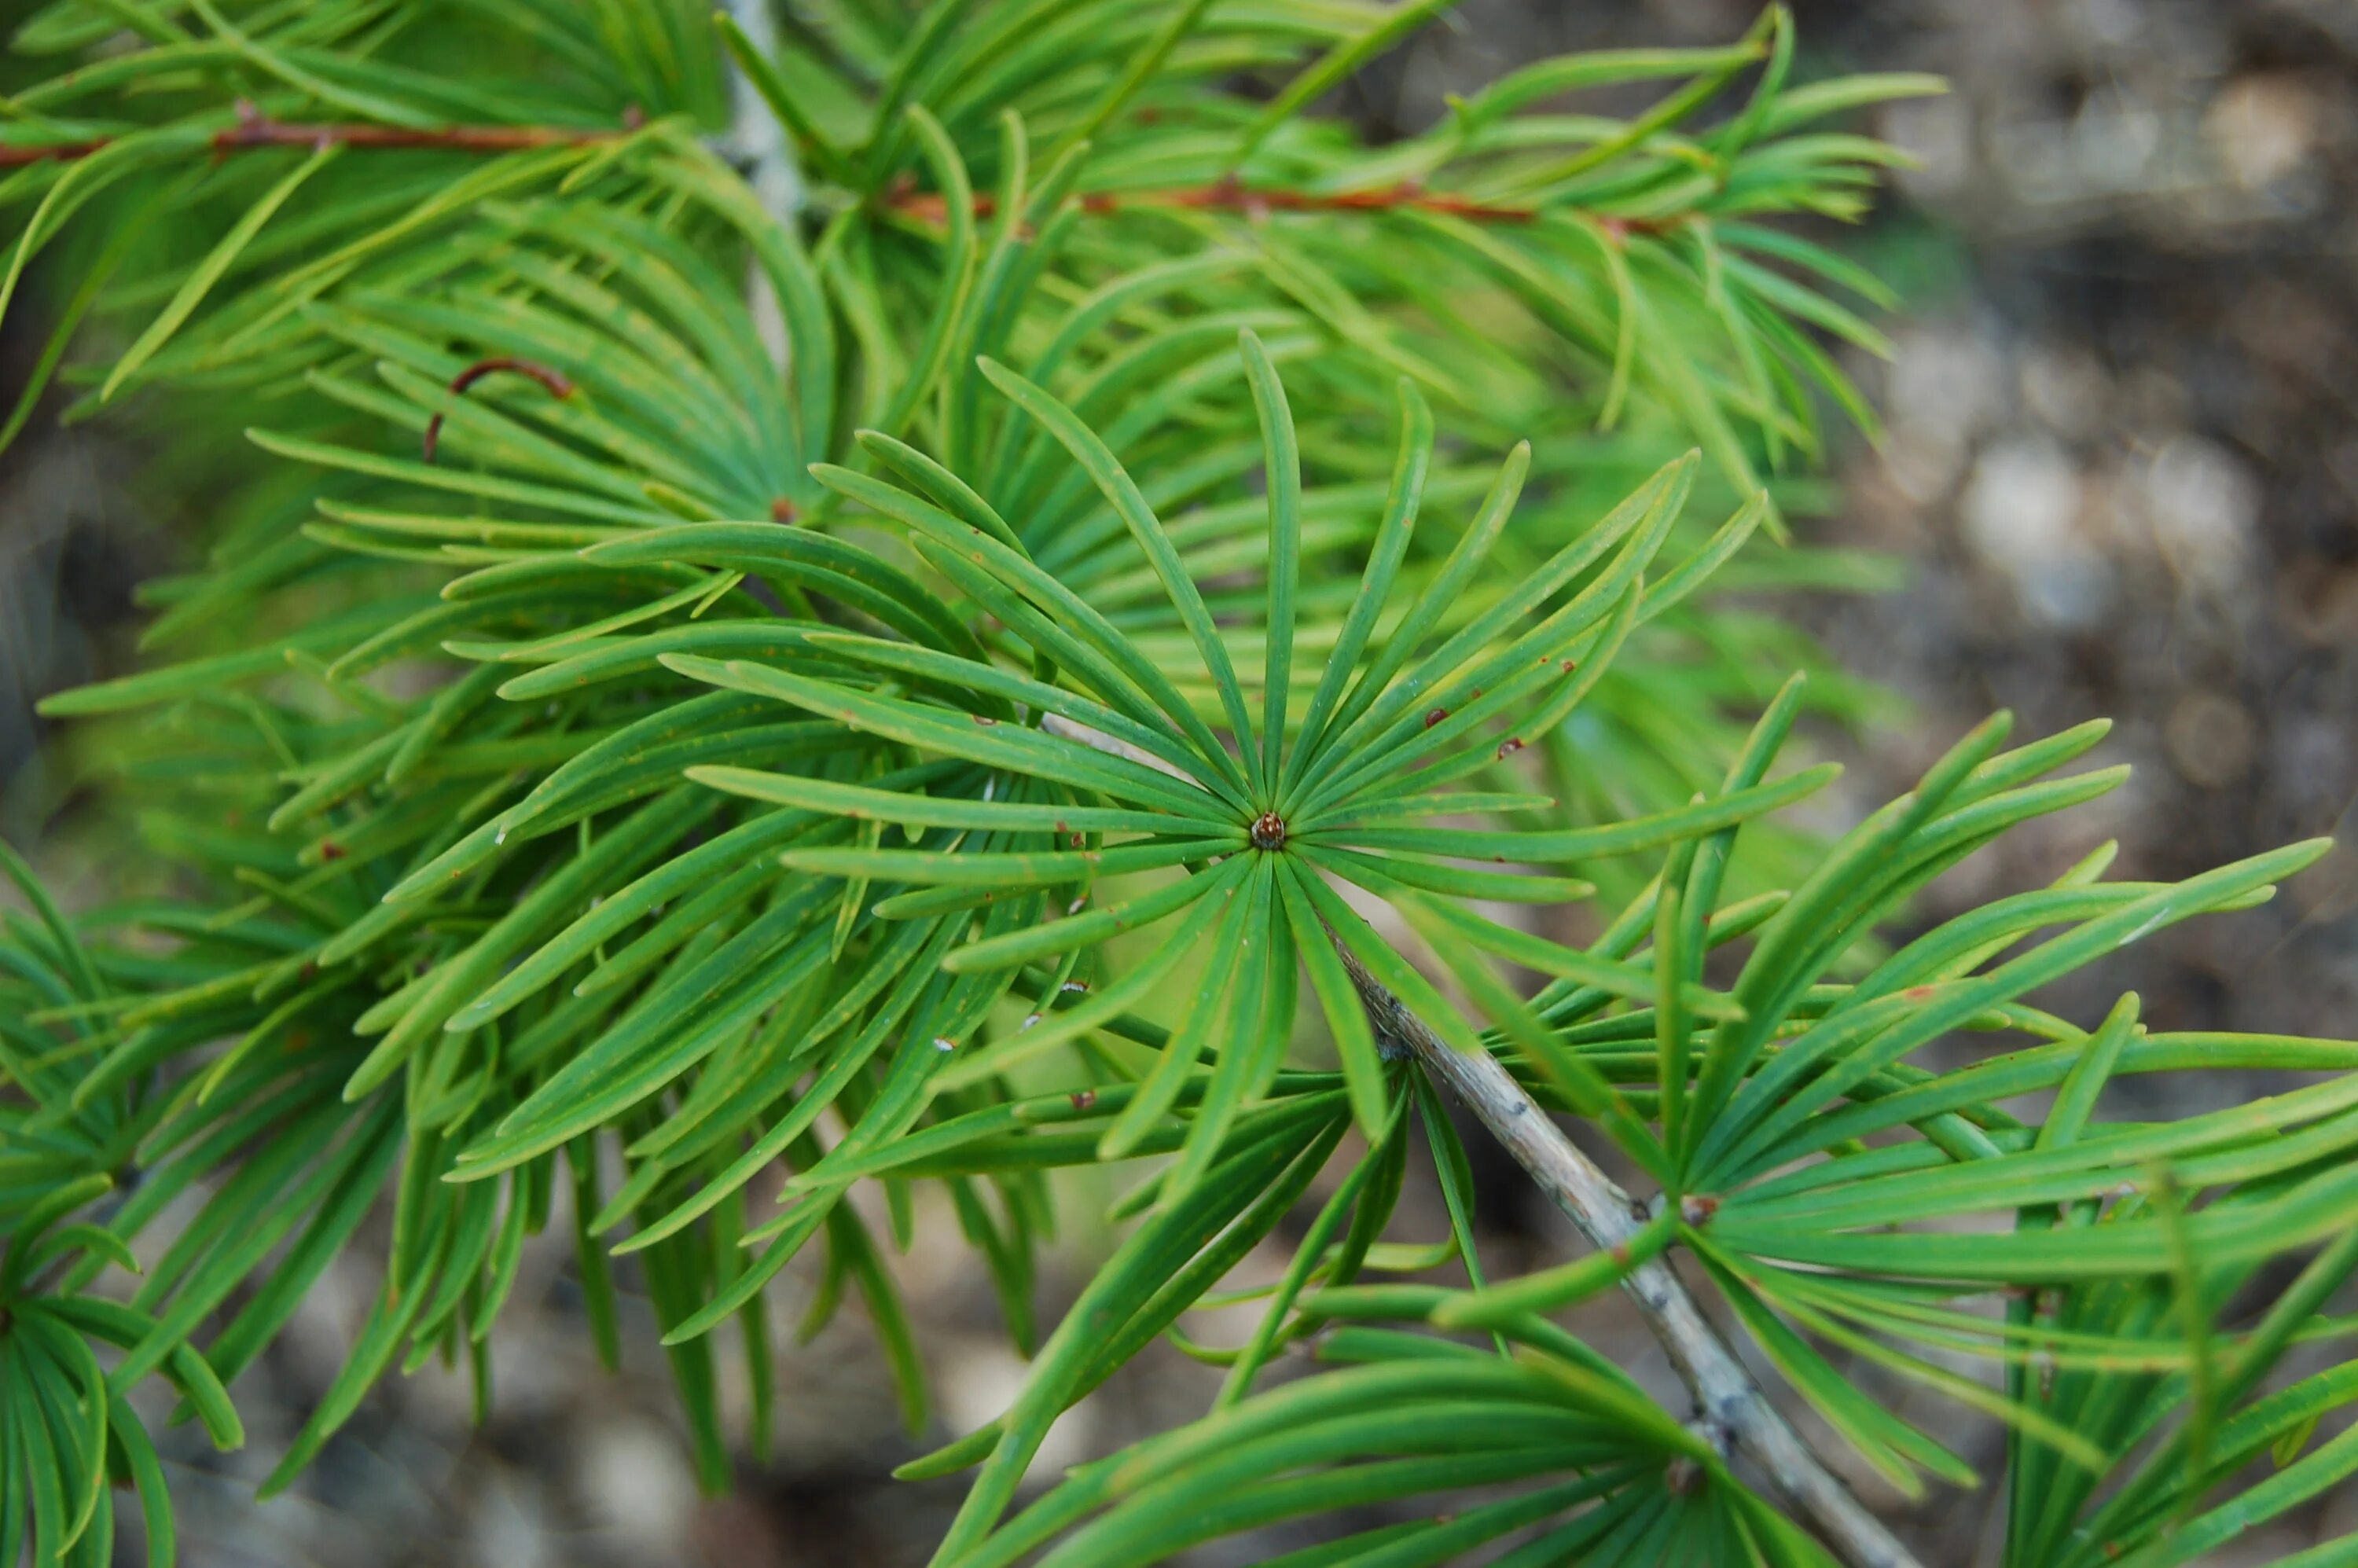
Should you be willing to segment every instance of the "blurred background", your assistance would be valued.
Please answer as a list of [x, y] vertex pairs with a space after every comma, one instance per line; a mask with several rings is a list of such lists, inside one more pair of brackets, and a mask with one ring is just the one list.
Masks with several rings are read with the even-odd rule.
[[[2119, 725], [2095, 760], [2136, 764], [2130, 785], [2092, 806], [2031, 825], [1953, 873], [1927, 898], [1924, 918], [2049, 880], [2107, 837], [2122, 841], [2116, 876], [2169, 878], [2311, 834], [2349, 833], [2358, 783], [2358, 5], [2344, 0], [1795, 0], [1806, 75], [1842, 69], [1937, 70], [1955, 91], [1887, 113], [1874, 128], [1919, 159], [1854, 248], [1907, 294], [1892, 362], [1853, 365], [1889, 425], [1881, 449], [1853, 438], [1835, 465], [1841, 500], [1813, 535], [1899, 557], [1909, 585], [1889, 596], [1806, 603], [1801, 614], [1850, 667], [1895, 687], [1909, 706], [1893, 732], [1835, 741], [1853, 813], [1903, 788], [1935, 753], [1995, 707], [2013, 708], [2026, 735], [2109, 714]], [[619, 1379], [594, 1366], [565, 1276], [565, 1226], [553, 1224], [495, 1337], [496, 1417], [474, 1430], [462, 1379], [430, 1370], [381, 1390], [295, 1495], [257, 1509], [250, 1491], [337, 1368], [373, 1283], [360, 1260], [330, 1276], [280, 1348], [238, 1387], [252, 1440], [243, 1454], [177, 1452], [186, 1561], [198, 1564], [892, 1564], [921, 1563], [961, 1488], [891, 1482], [891, 1465], [995, 1415], [1022, 1378], [979, 1270], [921, 1239], [905, 1272], [946, 1430], [912, 1443], [856, 1311], [784, 1363], [781, 1431], [766, 1462], [745, 1456], [734, 1497], [697, 1496], [647, 1314]], [[61, 432], [38, 424], [0, 462], [0, 834], [35, 844], [75, 802], [44, 775], [34, 699], [120, 667], [135, 626], [131, 586], [177, 561], [178, 506], [120, 484], [135, 460], [100, 427]], [[2181, 926], [2106, 964], [2052, 1005], [2083, 1011], [2135, 988], [2153, 1025], [2349, 1034], [2358, 978], [2358, 848], [2345, 847], [2261, 912]], [[1451, 21], [1352, 83], [1336, 105], [1377, 130], [1424, 124], [1456, 92], [1538, 55], [1613, 45], [1724, 41], [1753, 19], [1747, 0], [1467, 0]], [[1197, 1414], [1217, 1377], [1158, 1349], [1066, 1418], [1043, 1470]], [[1563, 1256], [1569, 1232], [1479, 1136], [1485, 1239], [1499, 1273]], [[1988, 1561], [1987, 1498], [1941, 1492], [1912, 1509], [1859, 1481], [1942, 1568]], [[2224, 1563], [2263, 1563], [2358, 1524], [2358, 1495], [2245, 1541]], [[49, 330], [36, 307], [0, 324], [0, 408], [11, 404]], [[1995, 1433], [1894, 1386], [1892, 1402], [1980, 1461], [1996, 1454]], [[1610, 1305], [1576, 1325], [1631, 1367], [1660, 1372], [1651, 1341]], [[1414, 1240], [1442, 1234], [1412, 1178], [1398, 1233]], [[1253, 1562], [1305, 1541], [1274, 1538], [1202, 1563]], [[1077, 1269], [1092, 1249], [1085, 1232], [1067, 1238]]]

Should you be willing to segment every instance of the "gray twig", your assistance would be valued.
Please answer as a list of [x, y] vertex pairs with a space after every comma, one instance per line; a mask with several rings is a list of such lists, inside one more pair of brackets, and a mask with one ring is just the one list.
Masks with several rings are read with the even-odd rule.
[[[800, 173], [784, 129], [749, 79], [732, 65], [730, 76], [731, 122], [726, 143], [731, 158], [741, 167], [765, 211], [785, 222], [801, 208], [803, 191]], [[773, 55], [777, 47], [777, 29], [769, 0], [722, 0], [722, 8], [761, 54]]]
[[[1808, 1519], [1855, 1568], [1920, 1568], [1914, 1557], [1823, 1463], [1776, 1409], [1667, 1261], [1658, 1257], [1631, 1271], [1622, 1281], [1692, 1393], [1702, 1419], [1725, 1433], [1731, 1445], [1757, 1464], [1776, 1491]], [[1406, 1046], [1431, 1076], [1449, 1087], [1593, 1244], [1603, 1250], [1628, 1244], [1646, 1222], [1646, 1211], [1580, 1151], [1491, 1054], [1450, 1047], [1336, 944], [1378, 1034]]]
[[[763, 211], [783, 225], [792, 226], [803, 204], [804, 188], [794, 148], [784, 127], [750, 79], [731, 61], [730, 76], [731, 124], [724, 141], [726, 156], [740, 169]], [[793, 352], [781, 308], [758, 264], [748, 260], [746, 290], [757, 336], [773, 362], [785, 371]], [[777, 31], [770, 0], [722, 0], [722, 9], [764, 57], [776, 53]]]
[[[1622, 1281], [1694, 1399], [1700, 1418], [1759, 1468], [1775, 1492], [1811, 1521], [1854, 1568], [1921, 1568], [1911, 1553], [1823, 1463], [1774, 1406], [1675, 1271], [1659, 1257], [1631, 1271]], [[1647, 1221], [1646, 1211], [1577, 1148], [1493, 1055], [1453, 1049], [1357, 962], [1345, 944], [1335, 943], [1379, 1039], [1416, 1058], [1428, 1076], [1450, 1088], [1594, 1246], [1605, 1250], [1628, 1243]], [[1084, 724], [1048, 714], [1043, 723], [1048, 731], [1184, 779], [1185, 775], [1161, 759]]]

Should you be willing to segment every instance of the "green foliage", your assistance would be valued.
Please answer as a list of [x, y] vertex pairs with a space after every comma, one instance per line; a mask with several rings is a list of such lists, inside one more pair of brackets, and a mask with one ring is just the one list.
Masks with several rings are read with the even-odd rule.
[[[2132, 999], [2087, 1029], [2025, 999], [2166, 924], [2257, 903], [2321, 850], [2302, 845], [2170, 886], [2104, 881], [2109, 852], [1905, 942], [1885, 934], [1925, 883], [2012, 827], [2111, 789], [2093, 726], [2008, 751], [1995, 720], [1832, 845], [1772, 819], [1833, 773], [1782, 759], [1804, 717], [1858, 724], [1886, 708], [1758, 604], [1763, 589], [1874, 587], [1877, 564], [1788, 540], [1829, 406], [1872, 427], [1829, 342], [1878, 351], [1876, 280], [1774, 219], [1854, 219], [1891, 151], [1828, 122], [1931, 83], [1899, 76], [1798, 84], [1782, 9], [1733, 46], [1538, 61], [1386, 146], [1305, 110], [1445, 4], [806, 0], [774, 49], [679, 0], [59, 1], [18, 30], [17, 51], [54, 61], [0, 124], [0, 190], [17, 223], [0, 308], [45, 265], [78, 279], [42, 367], [152, 442], [157, 482], [211, 497], [189, 571], [152, 581], [141, 668], [49, 701], [123, 821], [122, 900], [67, 919], [7, 857], [32, 909], [0, 941], [0, 1548], [43, 1563], [110, 1560], [109, 1477], [134, 1486], [155, 1562], [173, 1555], [160, 1468], [129, 1398], [157, 1376], [228, 1445], [233, 1386], [373, 1210], [391, 1210], [382, 1291], [341, 1376], [265, 1484], [288, 1486], [388, 1371], [464, 1360], [490, 1405], [486, 1348], [528, 1239], [569, 1209], [592, 1333], [611, 1362], [620, 1256], [661, 1322], [707, 1485], [728, 1479], [714, 1333], [743, 1337], [757, 1446], [772, 1412], [770, 1283], [807, 1255], [819, 1324], [857, 1293], [885, 1346], [914, 1433], [930, 1426], [923, 1357], [887, 1261], [935, 1191], [990, 1274], [1031, 1375], [1003, 1416], [905, 1468], [975, 1475], [940, 1563], [1141, 1563], [1255, 1524], [1479, 1487], [1479, 1507], [1343, 1538], [1286, 1563], [1733, 1563], [1829, 1561], [1790, 1503], [1548, 1316], [1683, 1249], [1792, 1396], [1902, 1491], [1977, 1476], [1860, 1380], [1907, 1379], [2006, 1426], [2009, 1563], [2182, 1563], [2344, 1479], [2358, 1450], [2313, 1434], [2358, 1381], [2312, 1364], [2357, 1251], [2358, 1044], [2145, 1031]], [[1540, 1106], [1589, 1122], [1660, 1195], [1625, 1247], [1494, 1281], [1476, 1250], [1464, 1148], [1375, 1001], [1406, 1007], [1450, 1048], [1495, 1054]], [[1056, 1416], [1164, 1337], [1228, 1370], [1211, 1412], [1019, 1504], [1019, 1486]], [[1059, 1322], [1034, 1319], [1064, 1170], [1140, 1162], [1119, 1243]], [[2098, 1114], [2117, 1076], [2303, 1074], [2283, 1092], [2159, 1123]], [[803, 205], [767, 211], [723, 127], [767, 113], [785, 130]], [[1453, 1223], [1437, 1249], [1387, 1238], [1421, 1137]], [[1501, 910], [1594, 899], [1613, 914], [1574, 946]], [[1298, 1208], [1312, 1215], [1278, 1282], [1220, 1290]], [[1265, 1303], [1243, 1346], [1198, 1344], [1184, 1313]], [[1563, 108], [1608, 87], [1648, 103], [1624, 119]], [[1987, 1045], [1962, 1068], [1919, 1060], [1961, 1030]], [[1271, 1376], [1290, 1344], [1336, 1370]]]

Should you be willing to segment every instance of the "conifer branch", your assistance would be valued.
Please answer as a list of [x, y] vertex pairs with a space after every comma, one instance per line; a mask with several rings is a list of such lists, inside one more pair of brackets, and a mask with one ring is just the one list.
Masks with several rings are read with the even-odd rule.
[[[16, 276], [70, 230], [70, 288], [0, 447], [27, 423], [89, 313], [145, 320], [73, 415], [136, 386], [168, 441], [137, 488], [231, 497], [202, 524], [207, 567], [154, 585], [162, 661], [41, 704], [99, 722], [109, 779], [186, 891], [70, 918], [0, 844], [1, 1038], [0, 1217], [0, 1557], [108, 1554], [108, 1480], [127, 1481], [168, 1557], [168, 1487], [123, 1393], [161, 1377], [224, 1449], [244, 1439], [225, 1384], [270, 1347], [277, 1316], [223, 1304], [297, 1301], [344, 1254], [384, 1251], [387, 1289], [263, 1491], [290, 1484], [388, 1369], [463, 1344], [487, 1411], [489, 1333], [563, 1182], [591, 1331], [620, 1355], [611, 1255], [642, 1254], [707, 1488], [731, 1469], [713, 1331], [738, 1327], [756, 1454], [775, 1402], [764, 1292], [806, 1248], [875, 1324], [912, 1432], [929, 1422], [920, 1350], [857, 1185], [941, 1182], [1030, 1368], [1006, 1415], [904, 1469], [977, 1475], [936, 1560], [1112, 1564], [1316, 1515], [1346, 1551], [1763, 1564], [1916, 1568], [1848, 1485], [1852, 1464], [1968, 1487], [1977, 1468], [1820, 1346], [2006, 1422], [2006, 1568], [2192, 1560], [2349, 1482], [2358, 1433], [2316, 1433], [2358, 1366], [2305, 1370], [2358, 1253], [2358, 1042], [2146, 1031], [2132, 996], [2078, 1034], [2027, 999], [2152, 931], [2256, 902], [2328, 848], [2300, 843], [2173, 883], [2107, 881], [2108, 848], [2053, 881], [1870, 948], [1963, 849], [2113, 788], [2122, 769], [2066, 774], [2101, 723], [2011, 748], [1995, 719], [1823, 849], [1749, 827], [1823, 785], [1831, 770], [1779, 767], [1822, 650], [1728, 635], [1698, 589], [1768, 527], [1762, 463], [1821, 449], [1824, 413], [1873, 421], [1834, 345], [1882, 354], [1886, 285], [1785, 220], [1860, 218], [1897, 149], [1826, 122], [1940, 86], [1905, 72], [1796, 84], [1787, 7], [1727, 48], [1605, 50], [1522, 63], [1390, 146], [1336, 124], [1264, 141], [1447, 5], [1300, 10], [1296, 31], [1222, 6], [1112, 0], [1050, 38], [1024, 0], [903, 7], [849, 36], [799, 34], [783, 0], [468, 7], [458, 34], [319, 26], [309, 8], [64, 4], [16, 40], [46, 58], [0, 137]], [[1281, 1238], [1293, 1256], [1208, 1411], [1017, 1504], [1057, 1417]], [[1558, 1266], [1481, 1280], [1464, 1152], [1432, 1092], [1447, 1085], [1595, 1245]], [[1140, 1220], [1044, 1335], [1036, 1273], [1059, 1173], [1175, 1154], [1116, 1215]], [[1499, 756], [1636, 691], [1650, 721], [1583, 731], [1582, 770], [1631, 781], [1610, 821], [1487, 781]], [[1615, 1284], [1633, 1297], [1691, 1399], [1590, 1397], [1596, 1352], [1552, 1320]], [[1660, 876], [1584, 946], [1520, 929], [1489, 906], [1585, 898], [1591, 860], [1660, 855]], [[2115, 1076], [2300, 1073], [2302, 1087], [2156, 1122], [2105, 1117]], [[1358, 1283], [1399, 1210], [1412, 1121], [1433, 1135], [1449, 1243]], [[1199, 999], [1138, 1076], [1075, 1045], [1184, 975]], [[1439, 992], [1345, 902], [1351, 888], [1413, 912], [1470, 1002]], [[1517, 1000], [1498, 965], [1571, 986], [1542, 1087]], [[1485, 436], [1596, 405], [1602, 435], [1517, 445], [1483, 486]], [[1909, 1058], [1991, 1020], [2024, 1040], [1964, 1069]], [[1273, 1073], [1312, 1004], [1336, 1043], [1333, 1074]], [[1687, 510], [1705, 465], [1745, 504], [1704, 539]], [[1411, 545], [1419, 516], [1481, 495], [1441, 559]], [[988, 1028], [1044, 962], [1060, 978], [1021, 1030]], [[1256, 1389], [1275, 1354], [1316, 1333], [1320, 1373]], [[795, 1202], [757, 1223], [749, 1184], [784, 1162]], [[1812, 580], [1867, 589], [1879, 573], [1816, 554]], [[1517, 316], [1504, 338], [1446, 304], [1469, 293]], [[1386, 482], [1373, 457], [1389, 384], [1400, 440]], [[1297, 66], [1258, 109], [1226, 82]], [[1700, 955], [1749, 937], [1725, 989]], [[1556, 111], [1612, 88], [1629, 119]], [[1443, 436], [1421, 386], [1474, 422]], [[105, 1411], [103, 1443], [56, 1422]], [[536, 388], [472, 403], [487, 376]]]
[[[1808, 1518], [1853, 1568], [1920, 1568], [1915, 1558], [1821, 1461], [1771, 1402], [1669, 1263], [1657, 1257], [1630, 1271], [1621, 1281], [1694, 1398], [1700, 1421], [1722, 1446], [1731, 1446], [1758, 1465], [1773, 1489]], [[1452, 1048], [1376, 980], [1339, 941], [1336, 945], [1379, 1038], [1404, 1047], [1433, 1079], [1447, 1086], [1587, 1238], [1601, 1250], [1627, 1249], [1649, 1218], [1646, 1211], [1573, 1143], [1493, 1055]]]
[[[1356, 212], [1412, 211], [1482, 222], [1520, 224], [1536, 221], [1543, 210], [1529, 205], [1487, 202], [1453, 192], [1432, 190], [1410, 182], [1362, 189], [1318, 191], [1248, 184], [1232, 177], [1206, 184], [1085, 194], [1076, 199], [1082, 211], [1097, 214], [1141, 210], [1220, 211], [1261, 217], [1272, 212]], [[939, 223], [945, 217], [941, 195], [902, 189], [888, 198], [892, 211], [919, 221]], [[990, 192], [977, 192], [973, 201], [974, 217], [986, 220], [994, 214], [997, 201]], [[1615, 226], [1626, 231], [1662, 225], [1616, 221]]]
[[[1658, 1257], [1628, 1271], [1622, 1281], [1694, 1399], [1699, 1420], [1721, 1447], [1732, 1447], [1758, 1465], [1779, 1494], [1813, 1522], [1853, 1568], [1920, 1568], [1914, 1557], [1829, 1469], [1780, 1414], [1671, 1266]], [[1452, 1048], [1364, 968], [1344, 942], [1334, 943], [1380, 1043], [1414, 1058], [1430, 1076], [1454, 1092], [1568, 1218], [1599, 1250], [1627, 1249], [1649, 1218], [1645, 1209], [1574, 1145], [1493, 1055]], [[1186, 776], [1161, 759], [1083, 724], [1050, 715], [1043, 726], [1059, 735], [1177, 777]]]
[[[1230, 178], [1204, 184], [1084, 194], [1074, 199], [1081, 211], [1099, 215], [1147, 210], [1225, 211], [1257, 217], [1277, 212], [1314, 213], [1412, 211], [1482, 223], [1517, 225], [1536, 222], [1545, 210], [1532, 205], [1494, 202], [1406, 182], [1355, 190], [1320, 191], [1249, 184]], [[641, 128], [635, 123], [607, 128], [536, 125], [461, 124], [424, 129], [369, 123], [287, 121], [249, 113], [205, 144], [214, 156], [336, 146], [361, 151], [438, 151], [496, 156], [557, 146], [594, 146], [617, 140]], [[767, 210], [789, 214], [801, 205], [802, 186], [791, 146], [777, 122], [742, 77], [730, 132], [717, 144], [747, 175]], [[123, 138], [110, 135], [61, 143], [0, 145], [0, 169], [81, 161], [104, 151]], [[942, 195], [902, 187], [881, 199], [886, 211], [922, 223], [945, 222]], [[1609, 234], [1666, 232], [1679, 221], [1601, 215], [1596, 220]], [[971, 214], [979, 221], [995, 215], [995, 195], [979, 190], [972, 199]], [[730, 10], [759, 11], [749, 0], [732, 0]]]
[[[427, 129], [358, 122], [289, 122], [250, 113], [212, 136], [208, 145], [215, 156], [284, 148], [311, 149], [335, 145], [359, 150], [436, 150], [495, 155], [567, 146], [587, 146], [617, 139], [636, 128], [630, 125], [610, 129], [535, 125], [455, 125]], [[102, 136], [77, 141], [39, 145], [0, 145], [0, 168], [23, 168], [48, 162], [74, 163], [102, 153], [123, 138]]]

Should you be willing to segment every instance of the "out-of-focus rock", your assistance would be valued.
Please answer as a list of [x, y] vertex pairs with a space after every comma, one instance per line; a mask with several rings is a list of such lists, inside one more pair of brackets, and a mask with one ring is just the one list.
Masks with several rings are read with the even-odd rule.
[[595, 1425], [579, 1449], [574, 1484], [579, 1507], [603, 1530], [647, 1562], [663, 1563], [686, 1531], [697, 1506], [696, 1485], [678, 1434], [643, 1418], [620, 1413]]
[[2253, 716], [2230, 696], [2212, 690], [2196, 690], [2180, 697], [2172, 707], [2162, 730], [2169, 759], [2180, 775], [2201, 789], [2222, 790], [2243, 780], [2251, 765], [2258, 738]]
[[2302, 79], [2286, 72], [2263, 72], [2239, 77], [2221, 91], [2203, 117], [2203, 130], [2228, 176], [2247, 190], [2262, 190], [2280, 183], [2307, 166], [2316, 146], [2321, 112], [2315, 94]]
[[2144, 515], [2155, 546], [2182, 581], [2215, 591], [2232, 587], [2244, 567], [2263, 501], [2259, 483], [2246, 465], [2218, 443], [2193, 436], [2180, 436], [2166, 442], [2145, 467], [2138, 488]]
[[2114, 571], [2106, 557], [2088, 540], [2081, 525], [2083, 487], [2079, 470], [2061, 447], [2034, 438], [2021, 438], [1991, 448], [1975, 465], [1961, 502], [1961, 517], [1966, 541], [1984, 562], [2009, 580], [2026, 615], [2049, 625], [2077, 628], [2093, 624], [2104, 612], [2113, 589]]

